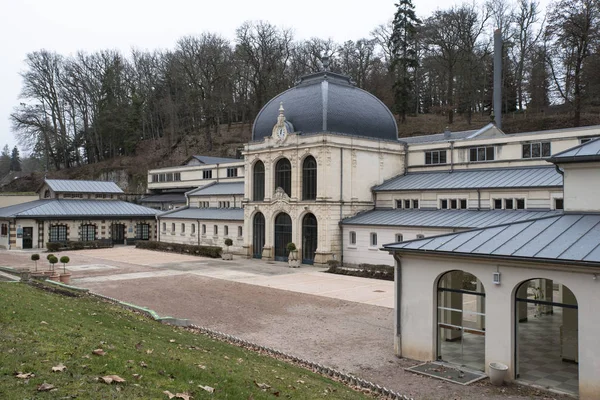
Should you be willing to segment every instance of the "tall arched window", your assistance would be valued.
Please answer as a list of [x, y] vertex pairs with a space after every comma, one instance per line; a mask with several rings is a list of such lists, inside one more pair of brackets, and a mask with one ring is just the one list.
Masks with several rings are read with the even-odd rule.
[[302, 178], [302, 200], [315, 200], [317, 195], [317, 165], [316, 161], [313, 156], [309, 156], [305, 158], [303, 163]]
[[287, 195], [291, 197], [291, 162], [287, 159], [283, 158], [277, 162], [275, 169], [275, 188], [281, 187]]
[[253, 171], [253, 201], [263, 201], [265, 196], [265, 169], [264, 165], [262, 161], [259, 161], [255, 163]]

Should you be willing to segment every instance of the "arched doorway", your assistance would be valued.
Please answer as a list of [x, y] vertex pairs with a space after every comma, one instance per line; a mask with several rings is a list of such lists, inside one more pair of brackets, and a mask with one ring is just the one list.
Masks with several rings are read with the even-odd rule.
[[253, 247], [253, 258], [262, 258], [262, 251], [265, 244], [265, 219], [262, 213], [258, 212], [253, 219], [253, 241], [252, 239]]
[[308, 213], [310, 214], [305, 215], [302, 221], [302, 263], [307, 264], [313, 264], [318, 241], [317, 230], [317, 219], [312, 213]]
[[445, 273], [439, 278], [437, 290], [437, 356], [438, 360], [461, 365], [474, 369], [483, 371], [485, 367], [485, 291], [480, 281], [472, 274], [458, 270]]
[[277, 261], [287, 261], [288, 257], [287, 244], [292, 241], [292, 223], [291, 218], [287, 213], [281, 213], [276, 216], [275, 221], [274, 234], [275, 232], [275, 240], [274, 259]]
[[526, 382], [576, 394], [579, 390], [578, 363], [578, 304], [574, 294], [568, 287], [548, 279], [530, 279], [522, 283], [515, 289], [515, 357], [516, 361], [515, 378]]

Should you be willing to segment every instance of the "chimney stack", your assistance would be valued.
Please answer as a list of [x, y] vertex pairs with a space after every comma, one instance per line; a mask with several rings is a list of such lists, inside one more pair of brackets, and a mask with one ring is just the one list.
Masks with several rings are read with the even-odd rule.
[[493, 76], [494, 80], [493, 91], [493, 109], [495, 125], [498, 129], [502, 129], [502, 34], [500, 29], [496, 29], [494, 32], [494, 65]]

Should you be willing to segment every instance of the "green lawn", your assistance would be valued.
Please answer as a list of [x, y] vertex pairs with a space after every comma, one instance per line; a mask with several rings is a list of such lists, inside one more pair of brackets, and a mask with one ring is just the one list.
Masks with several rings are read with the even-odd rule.
[[[309, 371], [250, 351], [159, 323], [89, 296], [75, 298], [54, 294], [20, 283], [0, 283], [0, 399], [60, 399], [64, 398], [93, 399], [169, 399], [165, 392], [190, 394], [195, 399], [212, 398], [225, 399], [272, 399], [276, 397], [299, 399], [365, 399], [364, 395]], [[126, 382], [107, 384], [99, 378], [109, 375], [118, 375]], [[36, 390], [41, 383], [53, 384], [57, 389], [45, 392]], [[16, 377], [17, 373], [34, 373], [34, 377], [22, 379]], [[52, 368], [61, 364], [67, 367], [63, 372], [52, 372]], [[102, 348], [106, 354], [100, 357], [91, 352]], [[200, 386], [215, 388], [211, 394]]]

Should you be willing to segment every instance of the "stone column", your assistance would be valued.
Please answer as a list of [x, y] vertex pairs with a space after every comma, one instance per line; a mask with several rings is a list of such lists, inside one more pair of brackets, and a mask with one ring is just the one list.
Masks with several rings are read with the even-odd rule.
[[[570, 308], [562, 308], [562, 322], [560, 339], [561, 341], [561, 356], [564, 361], [569, 361], [578, 362], [578, 310]], [[563, 294], [562, 299], [562, 303], [572, 305], [577, 305], [577, 301], [573, 293], [567, 287], [563, 286], [562, 290]]]

